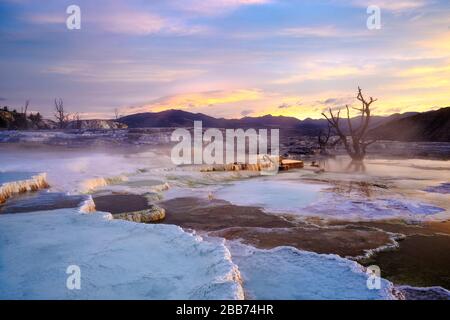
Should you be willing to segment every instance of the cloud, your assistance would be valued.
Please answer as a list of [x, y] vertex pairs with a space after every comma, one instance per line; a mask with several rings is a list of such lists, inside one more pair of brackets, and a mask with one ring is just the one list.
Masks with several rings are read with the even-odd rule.
[[385, 89], [406, 91], [423, 89], [422, 90], [439, 88], [450, 91], [450, 60], [446, 61], [440, 61], [439, 64], [429, 65], [421, 65], [399, 70], [396, 74], [396, 79], [387, 86]]
[[263, 100], [264, 95], [262, 91], [257, 89], [238, 89], [240, 90], [224, 91], [216, 91], [193, 93], [179, 94], [158, 99], [140, 106], [131, 107], [123, 109], [125, 113], [132, 113], [150, 111], [161, 111], [169, 109], [185, 109], [202, 108], [216, 106], [222, 106], [244, 102]]
[[251, 110], [242, 110], [240, 114], [245, 117], [246, 116], [247, 116], [253, 113], [255, 111]]
[[354, 103], [355, 99], [355, 97], [351, 96], [347, 96], [343, 97], [339, 97], [329, 98], [325, 100], [318, 101], [317, 100], [318, 104], [325, 105], [328, 107], [341, 107], [346, 105], [350, 105]]
[[[215, 117], [236, 118], [249, 115], [258, 116], [270, 114], [302, 117], [303, 115], [308, 116], [320, 115], [317, 111], [312, 108], [307, 108], [308, 104], [299, 103], [301, 97], [287, 95], [277, 92], [270, 92], [259, 89], [238, 89], [234, 90], [225, 90], [178, 94], [160, 98], [144, 104], [120, 109], [122, 114], [130, 114], [150, 111], [155, 112], [171, 109], [180, 109], [192, 112], [198, 112], [210, 115]], [[284, 103], [289, 107], [282, 109], [278, 107]], [[293, 108], [302, 104], [302, 108]]]
[[376, 5], [382, 10], [387, 10], [396, 13], [404, 12], [405, 11], [409, 11], [417, 9], [422, 8], [428, 5], [433, 1], [429, 0], [398, 0], [394, 1], [390, 0], [375, 0], [377, 1], [369, 0], [353, 0], [352, 3], [353, 5], [366, 8], [371, 5]]
[[96, 61], [88, 62], [75, 62], [52, 66], [42, 71], [43, 73], [47, 73], [71, 77], [71, 80], [85, 82], [96, 82], [141, 83], [151, 82], [164, 83], [172, 82], [190, 78], [201, 75], [204, 71], [200, 69], [188, 68], [169, 68], [152, 64], [142, 64], [138, 62], [123, 60], [115, 60], [103, 62]]
[[[139, 10], [119, 4], [104, 10], [98, 10], [95, 15], [83, 14], [83, 6], [82, 9], [82, 29], [97, 30], [108, 33], [142, 36], [154, 34], [169, 34], [182, 35], [205, 34], [211, 32], [210, 28], [205, 26], [188, 24], [180, 17], [163, 16], [155, 12], [150, 12], [147, 10]], [[65, 26], [67, 14], [64, 11], [56, 13], [39, 13], [27, 14], [21, 18], [34, 24], [60, 24]]]
[[280, 30], [279, 34], [283, 36], [298, 37], [334, 37], [340, 34], [335, 27], [331, 26], [319, 26], [317, 27], [299, 27], [287, 28]]
[[267, 4], [273, 2], [273, 0], [215, 0], [211, 1], [203, 0], [177, 0], [170, 2], [174, 7], [181, 10], [197, 14], [204, 15], [221, 15], [226, 13], [237, 9], [243, 6], [260, 5]]
[[317, 25], [313, 26], [297, 26], [285, 27], [274, 29], [275, 28], [258, 30], [235, 33], [231, 35], [232, 38], [241, 39], [248, 39], [253, 40], [257, 39], [278, 38], [282, 37], [285, 38], [314, 39], [320, 38], [321, 39], [334, 39], [338, 38], [347, 39], [349, 38], [354, 39], [358, 37], [366, 39], [369, 37], [373, 37], [376, 35], [365, 28], [347, 28], [337, 27], [333, 25]]
[[61, 14], [40, 13], [34, 14], [28, 14], [23, 17], [23, 20], [25, 20], [34, 24], [60, 24], [65, 25], [67, 17], [64, 13], [64, 12]]
[[450, 74], [450, 63], [446, 64], [445, 64], [437, 66], [418, 66], [410, 68], [404, 70], [399, 72], [399, 76], [403, 77], [420, 76], [439, 75], [446, 76]]
[[[443, 0], [427, 1], [347, 0], [303, 1], [276, 1], [202, 0], [148, 1], [138, 0], [106, 2], [78, 1], [82, 10], [82, 31], [69, 34], [65, 28], [65, 7], [52, 1], [34, 3], [26, 0], [24, 5], [16, 5], [5, 18], [1, 41], [3, 58], [0, 65], [9, 76], [1, 91], [15, 90], [7, 103], [19, 104], [22, 96], [28, 96], [34, 101], [48, 101], [56, 92], [82, 111], [94, 108], [98, 111], [133, 105], [135, 109], [125, 108], [129, 112], [136, 110], [180, 108], [230, 117], [238, 117], [251, 110], [253, 115], [278, 114], [300, 117], [320, 117], [319, 107], [345, 105], [344, 96], [352, 94], [358, 83], [379, 99], [381, 108], [408, 107], [424, 107], [441, 104], [450, 97], [450, 72], [445, 69], [450, 63], [439, 59], [450, 58], [449, 8]], [[370, 32], [365, 26], [366, 8], [368, 4], [380, 5], [382, 12], [383, 29]], [[17, 19], [31, 13], [32, 26]], [[173, 36], [194, 34], [203, 36], [179, 39]], [[51, 112], [51, 106], [42, 104], [45, 111]], [[34, 52], [30, 57], [16, 52]], [[303, 106], [298, 107], [299, 96]], [[225, 18], [219, 15], [230, 14]]]
[[97, 17], [96, 22], [101, 26], [104, 31], [115, 33], [128, 34], [144, 35], [159, 32], [168, 24], [165, 19], [155, 14], [143, 12], [130, 11], [126, 12], [120, 12], [110, 13], [105, 16]]
[[338, 28], [332, 25], [320, 25], [316, 26], [300, 27], [295, 27], [285, 28], [277, 32], [277, 36], [282, 36], [298, 38], [311, 38], [309, 37], [318, 38], [340, 38], [361, 36], [365, 36], [365, 37], [373, 35], [365, 29], [355, 31], [355, 29], [346, 29]]
[[292, 107], [291, 105], [286, 103], [282, 103], [282, 104], [278, 106], [278, 109], [284, 109]]
[[365, 76], [375, 73], [375, 67], [372, 65], [360, 65], [362, 66], [347, 65], [340, 63], [326, 64], [328, 63], [315, 63], [313, 62], [299, 67], [298, 73], [285, 76], [272, 81], [273, 84], [287, 84], [298, 83], [308, 81], [319, 81], [341, 79], [364, 75]]
[[[425, 40], [419, 41], [418, 44], [419, 45], [424, 48], [429, 49], [441, 55], [450, 56], [450, 31], [440, 33], [437, 35]], [[450, 25], [447, 27], [450, 28]]]
[[111, 13], [105, 16], [99, 17], [95, 19], [95, 23], [99, 24], [103, 31], [114, 33], [129, 35], [146, 35], [160, 33], [165, 34], [188, 35], [209, 33], [210, 29], [204, 26], [194, 25], [188, 25], [181, 19], [164, 17], [153, 13], [130, 10], [124, 11]]

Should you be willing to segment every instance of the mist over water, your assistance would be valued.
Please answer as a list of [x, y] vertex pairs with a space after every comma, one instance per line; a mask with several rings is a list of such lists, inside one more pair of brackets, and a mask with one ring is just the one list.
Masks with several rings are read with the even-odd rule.
[[[26, 216], [34, 208], [45, 215], [46, 223], [51, 220], [53, 208], [66, 217], [57, 220], [64, 224], [74, 220], [69, 218], [86, 198], [85, 193], [96, 195], [132, 194], [141, 196], [153, 203], [160, 201], [182, 197], [214, 198], [233, 205], [261, 207], [268, 214], [306, 218], [341, 219], [348, 223], [369, 220], [400, 218], [418, 222], [428, 217], [433, 221], [448, 214], [448, 203], [437, 189], [426, 191], [427, 187], [439, 186], [448, 181], [449, 163], [443, 160], [417, 159], [368, 158], [362, 168], [356, 169], [350, 165], [348, 157], [343, 156], [317, 161], [323, 171], [319, 171], [305, 159], [305, 169], [282, 172], [275, 176], [263, 177], [254, 172], [201, 172], [199, 167], [176, 167], [170, 161], [168, 149], [140, 147], [126, 150], [118, 148], [104, 148], [97, 150], [90, 148], [57, 148], [50, 146], [32, 149], [8, 146], [7, 152], [0, 152], [1, 177], [4, 181], [29, 177], [32, 172], [47, 172], [50, 187], [48, 194], [26, 194], [10, 201], [0, 212]], [[342, 258], [328, 258], [322, 255], [311, 255], [291, 247], [277, 250], [266, 250], [244, 249], [238, 244], [227, 243], [232, 255], [219, 256], [203, 252], [201, 260], [205, 268], [210, 268], [210, 263], [221, 263], [231, 270], [239, 270], [243, 283], [231, 281], [223, 289], [213, 292], [212, 296], [239, 296], [239, 286], [243, 285], [248, 294], [247, 298], [287, 299], [320, 298], [392, 299], [389, 287], [393, 284], [384, 281], [384, 292], [374, 293], [366, 290], [364, 273], [354, 268], [357, 264]], [[151, 226], [158, 232], [159, 249], [169, 252], [173, 249], [163, 234], [162, 225]], [[336, 272], [338, 270], [342, 277], [320, 277], [319, 272]], [[197, 255], [194, 242], [187, 241], [185, 250]], [[96, 223], [95, 232], [83, 221], [83, 227], [90, 234], [103, 230]], [[171, 257], [173, 264], [183, 263], [183, 256]], [[189, 285], [197, 286], [201, 281], [193, 276]], [[114, 220], [118, 232], [123, 221]], [[133, 235], [141, 240], [147, 236], [143, 230], [141, 235]], [[355, 285], [351, 288], [342, 283], [343, 279]], [[112, 279], [103, 278], [105, 285], [113, 283]], [[278, 263], [276, 268], [269, 267], [274, 260]], [[131, 252], [130, 256], [133, 260], [138, 253]], [[13, 217], [7, 223], [13, 223], [18, 229]], [[273, 279], [273, 286], [264, 279]], [[89, 265], [94, 274], [97, 267]], [[275, 285], [279, 285], [279, 290], [272, 290]], [[39, 219], [39, 215], [33, 215], [33, 219]], [[132, 284], [128, 283], [125, 287], [131, 288]], [[159, 294], [169, 294], [163, 290]], [[124, 231], [125, 235], [133, 231]], [[60, 250], [66, 250], [63, 244]], [[123, 246], [116, 249], [125, 250]], [[335, 291], [343, 285], [342, 290]]]

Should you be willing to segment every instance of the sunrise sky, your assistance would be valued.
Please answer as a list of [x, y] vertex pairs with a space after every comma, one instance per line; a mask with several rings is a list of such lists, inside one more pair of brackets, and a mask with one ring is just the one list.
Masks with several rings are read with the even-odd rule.
[[[257, 116], [267, 114], [319, 118], [322, 110], [354, 103], [355, 90], [359, 84], [367, 94], [379, 99], [373, 113], [381, 115], [398, 112], [430, 110], [450, 105], [450, 0], [349, 0], [345, 1], [333, 0], [290, 1], [286, 0], [131, 0], [126, 1], [60, 0], [0, 0], [0, 104], [20, 109], [27, 98], [31, 100], [30, 109], [51, 117], [54, 97], [62, 97], [68, 111], [78, 112], [85, 118], [112, 118], [116, 107], [123, 114], [176, 108], [221, 117]], [[76, 3], [81, 9], [81, 30], [68, 30], [66, 26], [66, 7]], [[369, 31], [366, 26], [368, 4], [380, 6], [382, 29]]]

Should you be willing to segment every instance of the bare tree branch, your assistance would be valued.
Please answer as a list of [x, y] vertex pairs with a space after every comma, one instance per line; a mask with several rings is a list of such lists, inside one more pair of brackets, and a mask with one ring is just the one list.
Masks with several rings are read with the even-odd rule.
[[321, 155], [327, 155], [329, 154], [327, 150], [332, 131], [332, 127], [330, 123], [328, 123], [327, 127], [327, 131], [325, 134], [323, 130], [320, 130], [318, 136], [318, 143]]
[[358, 128], [354, 130], [350, 115], [350, 109], [346, 104], [348, 129], [351, 140], [351, 144], [347, 141], [347, 136], [342, 129], [339, 122], [340, 109], [335, 117], [330, 107], [328, 117], [324, 112], [322, 114], [338, 135], [346, 150], [350, 157], [354, 160], [363, 160], [366, 154], [366, 148], [377, 140], [366, 141], [367, 131], [369, 127], [371, 115], [370, 105], [374, 102], [378, 100], [371, 97], [370, 96], [368, 101], [364, 96], [360, 87], [358, 87], [357, 100], [361, 102], [362, 106], [361, 108], [352, 108], [362, 113], [361, 114], [361, 121]]
[[66, 113], [64, 109], [63, 101], [60, 97], [59, 99], [55, 99], [55, 111], [54, 115], [57, 121], [59, 128], [62, 129], [65, 127], [69, 119], [69, 117], [70, 115]]

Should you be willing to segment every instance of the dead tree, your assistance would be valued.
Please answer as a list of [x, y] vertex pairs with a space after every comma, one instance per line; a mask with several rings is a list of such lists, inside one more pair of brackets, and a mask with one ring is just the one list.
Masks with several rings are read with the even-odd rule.
[[347, 115], [348, 130], [350, 138], [349, 142], [347, 135], [341, 126], [340, 119], [340, 109], [335, 116], [330, 107], [328, 116], [324, 113], [321, 114], [323, 115], [339, 137], [339, 139], [343, 144], [346, 150], [346, 151], [353, 161], [362, 161], [366, 154], [366, 148], [377, 140], [367, 140], [367, 129], [368, 131], [371, 116], [371, 112], [370, 108], [371, 104], [378, 100], [371, 97], [367, 100], [363, 95], [360, 86], [358, 89], [357, 100], [361, 102], [362, 106], [361, 108], [352, 108], [361, 112], [361, 118], [360, 125], [355, 129], [350, 118], [350, 111], [348, 105], [346, 105]]
[[26, 101], [25, 105], [23, 109], [23, 113], [25, 118], [27, 117], [27, 112], [29, 104], [29, 100], [26, 100]]
[[39, 128], [40, 122], [42, 121], [42, 117], [40, 113], [38, 111], [36, 114], [30, 113], [29, 117], [28, 117], [32, 124], [34, 128]]
[[320, 130], [319, 134], [318, 135], [318, 143], [321, 155], [327, 155], [329, 154], [327, 150], [328, 143], [331, 135], [331, 126], [329, 123], [327, 129], [326, 135], [323, 130]]
[[320, 155], [330, 156], [334, 156], [328, 152], [329, 148], [335, 148], [335, 147], [340, 141], [340, 139], [333, 139], [334, 134], [332, 126], [328, 123], [327, 129], [326, 132], [324, 130], [320, 130], [318, 136], [317, 135], [318, 140], [318, 144], [320, 152]]
[[116, 107], [114, 110], [115, 115], [115, 119], [116, 121], [119, 120], [120, 116], [119, 111]]
[[22, 121], [22, 125], [23, 129], [28, 129], [27, 115], [27, 111], [29, 106], [29, 100], [26, 100], [25, 105], [21, 110], [22, 116], [21, 115]]
[[59, 128], [62, 129], [65, 127], [69, 119], [69, 114], [66, 113], [64, 109], [63, 102], [64, 101], [60, 98], [61, 99], [55, 99], [55, 111], [54, 115], [57, 121]]
[[79, 114], [78, 112], [74, 114], [73, 113], [73, 118], [72, 120], [74, 124], [74, 127], [79, 130], [81, 129], [82, 125], [81, 119]]

